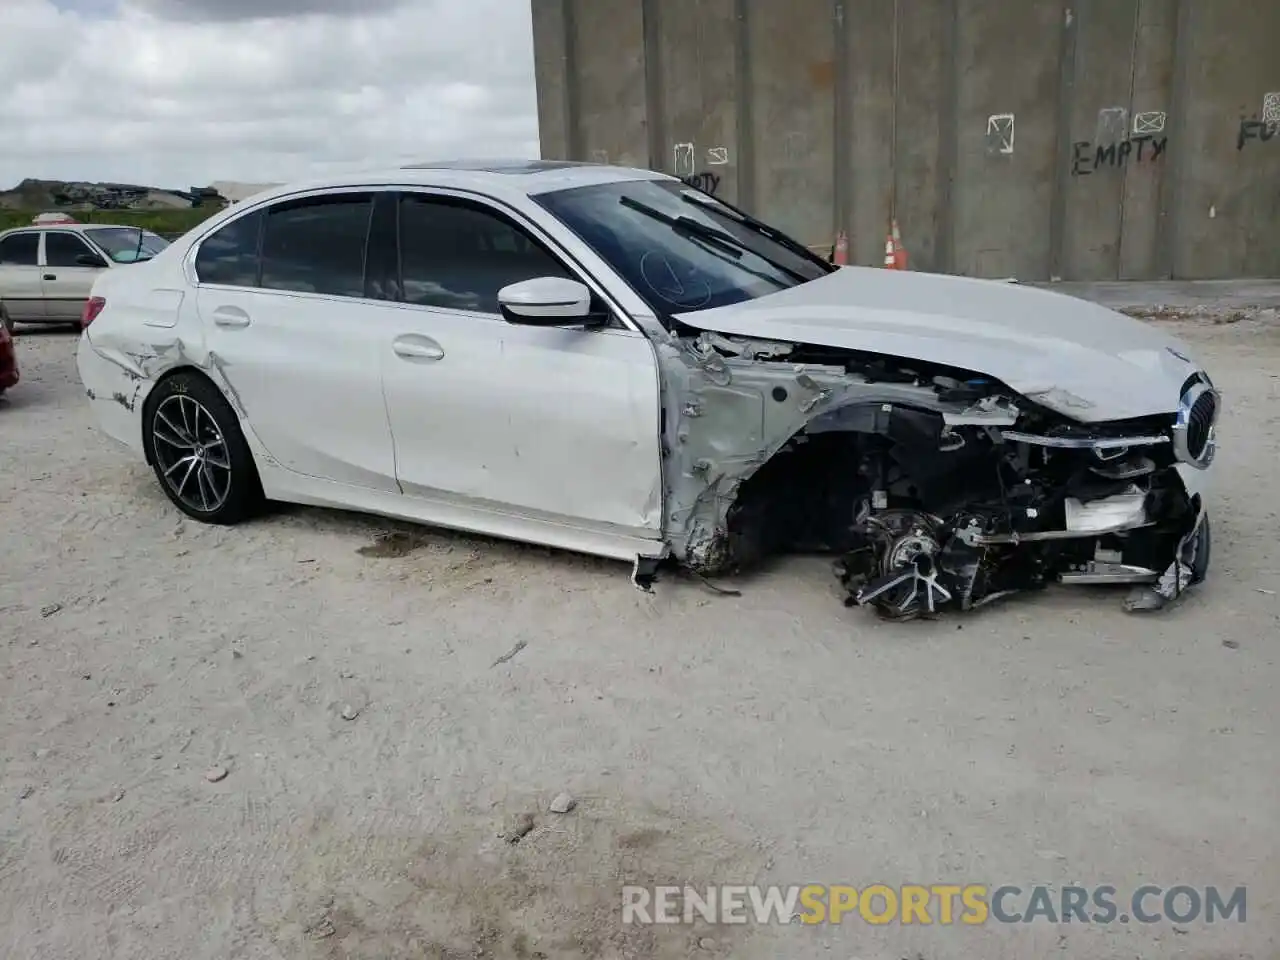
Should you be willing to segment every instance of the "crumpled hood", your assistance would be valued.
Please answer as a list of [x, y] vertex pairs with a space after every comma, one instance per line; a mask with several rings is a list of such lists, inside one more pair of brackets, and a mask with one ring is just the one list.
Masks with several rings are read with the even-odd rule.
[[678, 315], [690, 327], [726, 334], [830, 346], [949, 365], [982, 373], [1043, 405], [1080, 422], [1098, 422], [1175, 412], [1182, 382], [1199, 367], [1187, 345], [1138, 320], [1078, 298], [1015, 284], [934, 274], [844, 266], [825, 277], [741, 304]]

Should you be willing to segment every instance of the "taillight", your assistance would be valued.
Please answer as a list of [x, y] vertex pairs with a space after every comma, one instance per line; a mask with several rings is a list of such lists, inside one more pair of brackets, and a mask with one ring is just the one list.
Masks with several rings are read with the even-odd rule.
[[83, 309], [81, 320], [82, 329], [88, 327], [97, 317], [102, 311], [106, 304], [106, 299], [101, 297], [91, 297], [86, 302]]

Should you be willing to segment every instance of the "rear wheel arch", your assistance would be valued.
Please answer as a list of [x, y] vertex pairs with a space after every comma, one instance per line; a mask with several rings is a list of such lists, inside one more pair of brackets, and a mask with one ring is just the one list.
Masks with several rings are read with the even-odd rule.
[[143, 443], [145, 459], [148, 465], [153, 465], [153, 457], [150, 443], [146, 443], [148, 424], [154, 412], [155, 406], [162, 395], [159, 387], [165, 383], [180, 375], [196, 376], [206, 381], [217, 390], [216, 384], [199, 368], [192, 365], [182, 365], [168, 370], [155, 381], [143, 405], [139, 426]]
[[[242, 409], [237, 397], [228, 396], [228, 391], [202, 368], [190, 363], [183, 363], [165, 371], [154, 383], [143, 409], [143, 419], [141, 427], [145, 436], [145, 426], [153, 408], [153, 397], [157, 397], [160, 385], [179, 375], [185, 374], [194, 376], [207, 383], [222, 396], [232, 409], [238, 420], [242, 419]], [[150, 450], [146, 451], [147, 462], [151, 463]]]

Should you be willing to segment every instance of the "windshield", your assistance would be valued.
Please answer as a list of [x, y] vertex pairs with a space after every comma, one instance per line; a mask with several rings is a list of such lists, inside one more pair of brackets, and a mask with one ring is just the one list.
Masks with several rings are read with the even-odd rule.
[[139, 229], [124, 227], [102, 227], [100, 228], [89, 228], [84, 231], [115, 263], [131, 263], [136, 261], [149, 260], [169, 245], [168, 241], [149, 231], [142, 231], [142, 245], [139, 249]]
[[710, 196], [676, 181], [640, 180], [575, 188], [536, 196], [535, 200], [564, 223], [606, 261], [631, 285], [659, 316], [709, 309], [750, 300], [824, 276], [833, 269], [815, 254], [807, 254], [795, 243], [767, 226], [779, 239], [774, 239], [746, 223]]

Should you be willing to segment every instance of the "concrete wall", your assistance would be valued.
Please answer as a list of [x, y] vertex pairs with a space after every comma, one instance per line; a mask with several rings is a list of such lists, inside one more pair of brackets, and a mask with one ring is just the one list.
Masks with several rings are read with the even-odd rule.
[[532, 0], [542, 152], [545, 157], [583, 159], [652, 167], [692, 178], [813, 245], [829, 245], [837, 229], [849, 231], [852, 262], [881, 263], [888, 218], [896, 212], [914, 269], [1029, 280], [1280, 277], [1280, 2], [1276, 0]]

